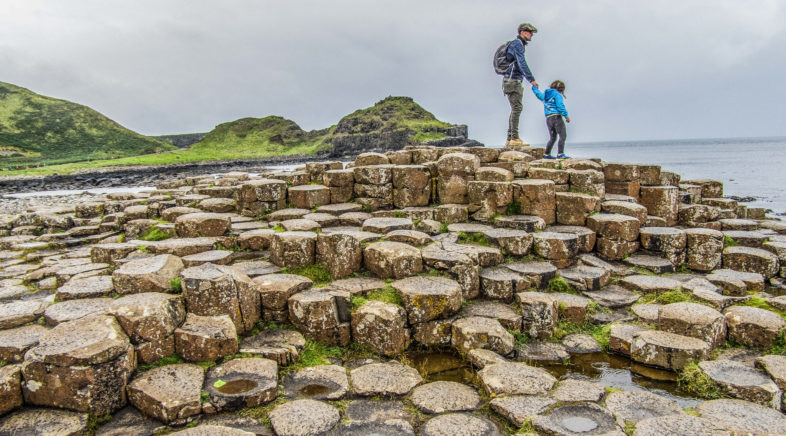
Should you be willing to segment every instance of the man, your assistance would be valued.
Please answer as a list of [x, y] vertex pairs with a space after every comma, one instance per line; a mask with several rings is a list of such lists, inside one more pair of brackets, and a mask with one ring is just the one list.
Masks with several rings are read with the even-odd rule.
[[520, 116], [522, 111], [523, 88], [522, 83], [523, 79], [534, 86], [538, 86], [536, 81], [525, 60], [525, 47], [532, 38], [537, 29], [531, 23], [523, 23], [518, 26], [518, 37], [510, 43], [507, 49], [507, 59], [512, 62], [507, 72], [503, 77], [503, 91], [509, 101], [511, 108], [507, 137], [506, 146], [513, 145], [526, 145], [519, 137], [518, 129]]

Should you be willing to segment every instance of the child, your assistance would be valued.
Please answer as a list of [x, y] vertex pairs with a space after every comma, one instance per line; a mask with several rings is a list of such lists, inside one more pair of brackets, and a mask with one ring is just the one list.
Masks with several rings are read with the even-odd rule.
[[570, 159], [564, 153], [564, 147], [566, 136], [566, 127], [563, 121], [563, 115], [568, 123], [570, 123], [570, 118], [564, 104], [564, 99], [565, 83], [559, 80], [555, 80], [545, 92], [541, 92], [537, 86], [532, 86], [532, 90], [538, 99], [544, 102], [544, 109], [547, 127], [549, 131], [550, 137], [546, 149], [544, 159], [556, 159], [550, 154], [555, 141], [559, 134], [558, 151], [557, 159]]

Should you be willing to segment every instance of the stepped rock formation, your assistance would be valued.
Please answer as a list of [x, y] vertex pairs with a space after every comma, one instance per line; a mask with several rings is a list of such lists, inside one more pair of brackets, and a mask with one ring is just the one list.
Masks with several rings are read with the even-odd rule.
[[[785, 328], [786, 297], [774, 296], [786, 289], [786, 225], [722, 197], [722, 185], [709, 179], [680, 182], [679, 176], [654, 166], [589, 160], [543, 160], [541, 148], [434, 147], [420, 145], [382, 153], [362, 153], [352, 162], [311, 162], [292, 171], [235, 172], [160, 182], [155, 191], [138, 194], [111, 194], [58, 209], [40, 208], [0, 219], [0, 434], [21, 434], [35, 428], [79, 434], [89, 432], [87, 413], [108, 419], [97, 434], [150, 434], [165, 425], [177, 427], [192, 423], [182, 434], [502, 434], [526, 424], [545, 434], [638, 434], [785, 431], [784, 401], [786, 357], [780, 355]], [[692, 378], [701, 377], [703, 390], [731, 398], [700, 403], [692, 417], [670, 399], [643, 392], [608, 392], [596, 381], [554, 377], [553, 364], [594, 357], [613, 352], [644, 374], [678, 373], [690, 388]], [[446, 381], [428, 364], [417, 364], [415, 351], [424, 347], [452, 356], [456, 368], [478, 367], [477, 376]], [[353, 131], [348, 119], [340, 131]]]

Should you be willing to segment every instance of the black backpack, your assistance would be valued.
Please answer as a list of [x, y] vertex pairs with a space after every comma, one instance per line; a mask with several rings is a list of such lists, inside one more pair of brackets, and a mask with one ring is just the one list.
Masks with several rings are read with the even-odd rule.
[[496, 50], [494, 54], [493, 62], [493, 66], [496, 73], [500, 75], [505, 75], [513, 62], [507, 59], [507, 52], [509, 45], [515, 40], [511, 40], [499, 46]]

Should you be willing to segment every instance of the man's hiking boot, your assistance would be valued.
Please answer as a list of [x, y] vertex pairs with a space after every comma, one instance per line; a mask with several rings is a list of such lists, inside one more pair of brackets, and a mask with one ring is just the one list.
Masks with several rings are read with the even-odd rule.
[[524, 146], [529, 145], [523, 141], [519, 138], [514, 138], [506, 141], [505, 146]]
[[555, 157], [549, 154], [545, 154], [543, 157], [543, 159], [556, 159]]
[[571, 158], [563, 153], [559, 153], [556, 158], [559, 159], [569, 159]]

